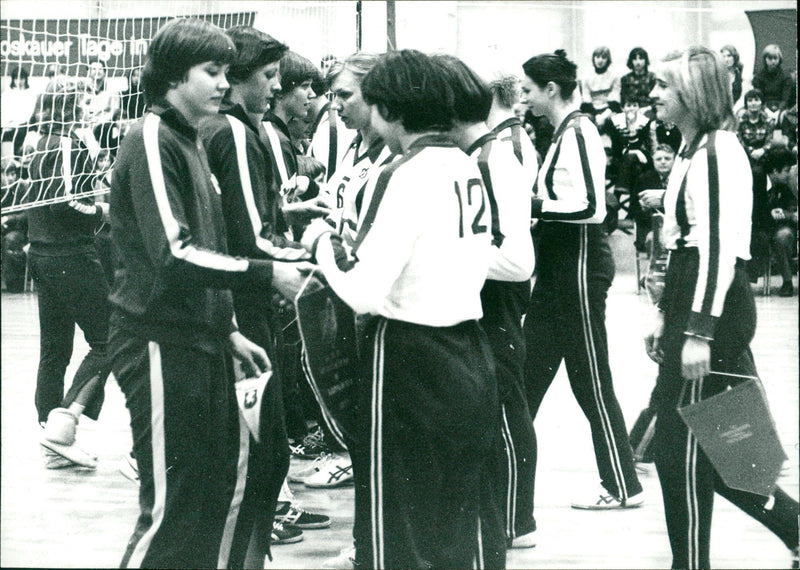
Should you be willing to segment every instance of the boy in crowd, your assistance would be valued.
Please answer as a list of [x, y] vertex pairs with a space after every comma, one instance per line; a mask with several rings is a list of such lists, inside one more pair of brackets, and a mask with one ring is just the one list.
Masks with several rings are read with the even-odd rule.
[[228, 256], [219, 185], [210, 170], [198, 129], [201, 119], [216, 114], [229, 85], [225, 74], [237, 51], [222, 29], [199, 19], [176, 19], [161, 27], [149, 47], [142, 80], [150, 111], [128, 132], [119, 151], [111, 191], [112, 236], [121, 260], [110, 299], [113, 306], [108, 344], [112, 370], [126, 398], [140, 478], [140, 516], [121, 563], [123, 567], [217, 567], [242, 566], [252, 533], [252, 523], [240, 509], [247, 471], [248, 430], [241, 426], [235, 399], [231, 354], [240, 360], [245, 375], [257, 377], [272, 366], [265, 351], [240, 333], [234, 318], [231, 287], [270, 290], [275, 265], [270, 261]]

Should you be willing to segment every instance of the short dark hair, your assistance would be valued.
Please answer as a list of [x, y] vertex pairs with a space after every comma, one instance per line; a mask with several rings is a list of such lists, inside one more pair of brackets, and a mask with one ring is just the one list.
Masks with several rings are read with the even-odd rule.
[[748, 91], [744, 96], [743, 101], [745, 105], [752, 99], [756, 98], [763, 102], [764, 100], [763, 92], [760, 89], [754, 88]]
[[46, 129], [50, 129], [55, 126], [74, 123], [80, 119], [79, 112], [81, 100], [88, 93], [88, 87], [84, 80], [77, 80], [73, 78], [52, 80], [47, 86], [40, 99], [40, 107], [42, 114], [42, 122], [47, 123]]
[[432, 56], [433, 61], [440, 66], [442, 73], [447, 80], [454, 94], [454, 113], [457, 120], [470, 123], [483, 122], [488, 118], [493, 100], [493, 94], [488, 86], [473, 70], [457, 57], [445, 54], [440, 54]]
[[310, 79], [313, 83], [321, 73], [319, 69], [308, 59], [293, 51], [290, 50], [285, 52], [280, 61], [281, 89], [283, 93], [288, 93], [290, 90]]
[[226, 30], [226, 34], [232, 41], [236, 49], [236, 56], [229, 69], [227, 75], [228, 80], [234, 82], [245, 81], [258, 69], [271, 63], [278, 62], [288, 50], [288, 46], [282, 43], [266, 33], [249, 26], [236, 26]]
[[415, 133], [430, 131], [448, 131], [454, 126], [454, 92], [430, 56], [412, 49], [387, 52], [381, 56], [364, 78], [361, 85], [362, 96], [367, 104], [377, 106], [380, 113], [388, 121], [400, 120], [402, 125], [408, 132]]
[[572, 94], [577, 86], [576, 72], [577, 74], [577, 65], [568, 59], [564, 50], [558, 49], [554, 54], [542, 54], [532, 57], [523, 64], [523, 71], [539, 88], [544, 88], [549, 82], [553, 82], [561, 88], [561, 99], [567, 100]]
[[29, 70], [24, 66], [14, 65], [9, 68], [9, 75], [11, 79], [10, 87], [14, 88], [18, 88], [17, 81], [18, 77], [24, 84], [25, 89], [29, 88]]
[[649, 56], [647, 52], [644, 48], [640, 47], [635, 47], [630, 51], [627, 62], [627, 67], [633, 71], [633, 59], [637, 57], [642, 57], [645, 61], [645, 68], [647, 69], [650, 64]]
[[783, 146], [776, 146], [768, 149], [763, 157], [764, 169], [766, 173], [771, 173], [782, 169], [788, 167], [794, 166], [797, 162], [797, 156], [790, 150]]
[[141, 82], [148, 103], [152, 103], [166, 95], [171, 83], [182, 81], [190, 69], [196, 65], [209, 61], [213, 61], [223, 65], [233, 63], [235, 56], [235, 48], [233, 43], [223, 30], [212, 23], [195, 18], [179, 18], [171, 21], [160, 28], [153, 39], [148, 49], [146, 62], [142, 73]]

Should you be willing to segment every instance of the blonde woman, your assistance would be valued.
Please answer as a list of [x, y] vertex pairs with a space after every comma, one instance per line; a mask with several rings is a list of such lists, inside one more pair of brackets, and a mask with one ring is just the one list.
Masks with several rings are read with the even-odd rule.
[[764, 524], [796, 554], [798, 542], [798, 503], [779, 488], [769, 498], [727, 487], [677, 413], [676, 407], [694, 402], [725, 390], [730, 375], [757, 376], [749, 344], [755, 332], [756, 318], [755, 307], [744, 265], [749, 258], [752, 199], [751, 175], [747, 155], [735, 135], [728, 72], [716, 53], [702, 47], [695, 47], [668, 56], [656, 70], [656, 85], [651, 93], [659, 119], [676, 123], [684, 139], [669, 180], [664, 201], [665, 213], [662, 240], [671, 253], [654, 331], [645, 339], [649, 356], [661, 365], [653, 399], [656, 407], [655, 460], [662, 489], [668, 532], [673, 555], [672, 568], [708, 568], [713, 499], [715, 491]]

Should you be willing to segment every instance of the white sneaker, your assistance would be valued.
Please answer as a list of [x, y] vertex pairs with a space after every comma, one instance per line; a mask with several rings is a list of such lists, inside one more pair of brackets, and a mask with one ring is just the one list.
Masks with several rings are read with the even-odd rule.
[[[56, 454], [78, 466], [95, 469], [98, 463], [98, 458], [82, 449], [75, 444], [69, 446], [52, 442], [43, 438], [39, 444], [50, 452]], [[60, 468], [67, 465], [59, 465], [51, 467], [48, 460], [45, 467], [50, 468]], [[46, 460], [51, 456], [47, 453]]]
[[516, 549], [531, 548], [536, 546], [537, 542], [536, 535], [536, 530], [530, 532], [512, 539], [511, 547], [509, 548]]
[[603, 510], [638, 508], [644, 503], [644, 493], [640, 492], [637, 494], [629, 497], [624, 501], [611, 494], [605, 488], [601, 487], [594, 495], [590, 495], [586, 500], [576, 501], [571, 504], [572, 508], [586, 510]]
[[287, 477], [290, 482], [303, 483], [305, 479], [317, 473], [326, 467], [329, 462], [333, 459], [331, 455], [327, 453], [323, 453], [317, 458], [312, 461], [310, 465], [306, 466], [288, 474]]
[[356, 554], [355, 547], [348, 547], [343, 549], [338, 556], [323, 561], [320, 567], [324, 569], [347, 569], [347, 570], [356, 568], [355, 561]]
[[352, 463], [348, 460], [332, 460], [326, 464], [325, 468], [321, 469], [319, 472], [304, 479], [304, 483], [307, 487], [316, 488], [333, 488], [352, 483], [353, 482]]

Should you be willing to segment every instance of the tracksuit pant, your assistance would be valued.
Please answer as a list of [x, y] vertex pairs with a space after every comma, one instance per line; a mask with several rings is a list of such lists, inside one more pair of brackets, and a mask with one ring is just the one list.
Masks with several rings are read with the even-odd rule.
[[[790, 548], [798, 546], [798, 503], [778, 487], [774, 495], [774, 504], [767, 508], [767, 497], [729, 488], [722, 480], [678, 414], [677, 407], [695, 402], [725, 390], [730, 379], [720, 376], [709, 376], [697, 382], [688, 382], [683, 402], [679, 402], [684, 380], [681, 374], [681, 354], [685, 338], [684, 331], [690, 314], [699, 264], [697, 249], [688, 248], [671, 252], [661, 308], [665, 311], [663, 342], [664, 357], [654, 395], [657, 417], [653, 445], [656, 466], [661, 484], [668, 532], [673, 555], [672, 568], [710, 568], [709, 552], [714, 493], [718, 493], [763, 524]], [[758, 376], [749, 346], [756, 328], [756, 310], [744, 262], [739, 260], [711, 346], [711, 367], [713, 371], [749, 376]]]
[[[533, 516], [534, 462], [531, 456], [535, 446], [535, 436], [524, 387], [525, 340], [522, 329], [522, 318], [526, 311], [530, 294], [530, 281], [518, 282], [507, 282], [487, 280], [481, 293], [484, 315], [480, 322], [486, 333], [494, 356], [497, 370], [498, 391], [501, 408], [501, 450], [493, 469], [492, 482], [498, 485], [497, 498], [504, 542], [510, 545], [515, 537], [534, 531], [536, 527]], [[483, 524], [484, 551], [498, 550], [487, 544], [487, 527]]]
[[[40, 331], [40, 354], [35, 399], [39, 423], [46, 422], [49, 412], [56, 407], [67, 407], [90, 382], [97, 383], [84, 409], [84, 415], [96, 420], [100, 412], [104, 398], [104, 386], [110, 370], [107, 354], [107, 344], [110, 308], [107, 298], [109, 292], [102, 268], [93, 247], [89, 246], [86, 250], [66, 255], [41, 255], [33, 246], [30, 255], [31, 270], [37, 285]], [[77, 370], [68, 393], [64, 395], [64, 380], [67, 367], [71, 359], [76, 324], [80, 327], [90, 348]]]
[[190, 568], [240, 567], [253, 530], [244, 518], [253, 514], [241, 506], [247, 489], [250, 454], [250, 435], [237, 411], [231, 362], [221, 346], [218, 352], [212, 353], [190, 347], [158, 342], [139, 337], [120, 327], [112, 325], [109, 346], [114, 374], [125, 396], [131, 419], [134, 452], [138, 462], [140, 478], [140, 514], [120, 567]]
[[356, 487], [356, 555], [358, 567], [377, 568], [469, 568], [478, 563], [481, 548], [480, 523], [481, 481], [485, 480], [487, 455], [497, 442], [499, 415], [494, 367], [485, 334], [476, 321], [467, 321], [451, 327], [430, 327], [376, 317], [368, 327], [369, 349], [364, 359], [371, 381], [362, 392], [363, 423], [354, 439], [355, 449], [351, 449]]
[[610, 493], [623, 500], [639, 493], [642, 489], [637, 477], [624, 419], [614, 392], [608, 357], [608, 345], [605, 324], [605, 309], [607, 293], [614, 277], [614, 264], [605, 229], [598, 225], [539, 222], [533, 231], [537, 254], [536, 278], [523, 328], [526, 342], [525, 381], [531, 415], [535, 418], [542, 401], [560, 366], [564, 360], [572, 391], [590, 425], [596, 460], [602, 484]]

